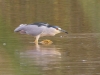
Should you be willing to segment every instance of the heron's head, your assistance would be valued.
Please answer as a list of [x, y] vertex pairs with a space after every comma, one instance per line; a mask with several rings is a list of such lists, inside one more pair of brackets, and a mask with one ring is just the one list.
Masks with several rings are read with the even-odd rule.
[[53, 26], [53, 28], [55, 28], [58, 33], [63, 32], [67, 34], [68, 34], [68, 32], [64, 30], [57, 26]]
[[23, 28], [28, 24], [20, 24], [14, 31], [14, 32], [18, 32], [22, 30], [23, 30]]

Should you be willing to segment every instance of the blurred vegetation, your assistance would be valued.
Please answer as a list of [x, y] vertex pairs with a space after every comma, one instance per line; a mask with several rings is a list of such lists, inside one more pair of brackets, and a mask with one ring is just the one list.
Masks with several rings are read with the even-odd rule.
[[[5, 30], [5, 27], [7, 31], [7, 26], [9, 27], [11, 32], [13, 31], [15, 27], [22, 23], [29, 23], [27, 24], [34, 22], [47, 22], [51, 24], [58, 25], [67, 30], [71, 33], [89, 33], [94, 32], [92, 33], [98, 32], [100, 31], [99, 20], [100, 19], [99, 16], [100, 16], [99, 11], [100, 6], [99, 3], [100, 1], [98, 0], [15, 0], [0, 0], [0, 13], [2, 16], [1, 18], [4, 23], [5, 23], [4, 28]], [[3, 24], [0, 21], [1, 25]]]

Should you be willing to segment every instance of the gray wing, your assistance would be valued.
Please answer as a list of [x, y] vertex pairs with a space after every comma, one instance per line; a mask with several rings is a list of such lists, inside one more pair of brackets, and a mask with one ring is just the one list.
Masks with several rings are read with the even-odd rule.
[[53, 26], [47, 23], [41, 22], [36, 22], [32, 24], [29, 25], [37, 25], [38, 27], [42, 26], [53, 27]]
[[26, 33], [31, 35], [36, 36], [42, 33], [44, 29], [44, 26], [40, 27], [39, 27], [36, 25], [27, 25], [27, 27], [26, 25], [24, 29]]

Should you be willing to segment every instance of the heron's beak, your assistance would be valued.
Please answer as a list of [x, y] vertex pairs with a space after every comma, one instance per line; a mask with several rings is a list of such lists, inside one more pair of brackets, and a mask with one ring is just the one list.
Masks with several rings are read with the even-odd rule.
[[22, 30], [20, 29], [22, 28], [18, 27], [14, 30], [14, 32], [18, 32]]
[[19, 31], [15, 29], [14, 32], [19, 32]]
[[67, 31], [62, 29], [61, 32], [63, 32], [67, 34], [69, 33]]

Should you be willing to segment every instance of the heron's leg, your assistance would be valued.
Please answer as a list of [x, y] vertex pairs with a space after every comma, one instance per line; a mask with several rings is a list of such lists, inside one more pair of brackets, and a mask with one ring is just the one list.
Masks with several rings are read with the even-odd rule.
[[37, 37], [36, 35], [35, 43], [37, 46], [38, 42], [38, 41], [40, 37], [39, 34]]

